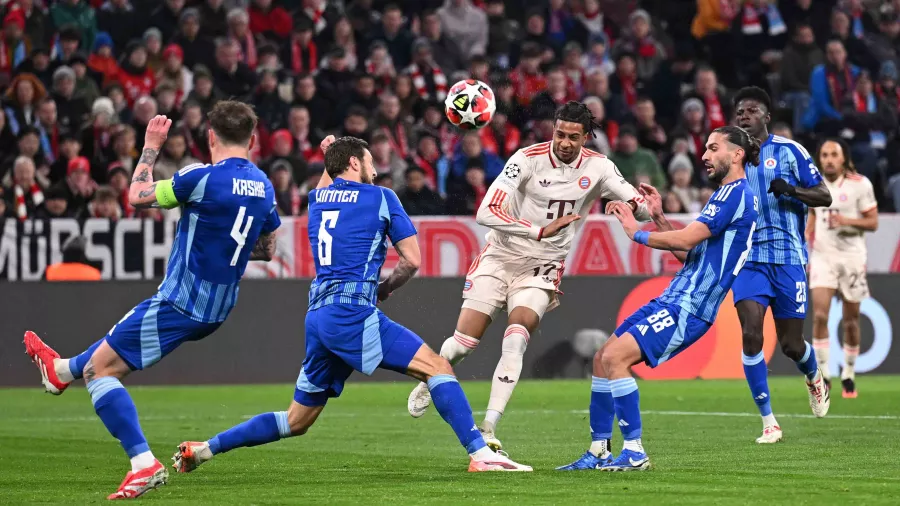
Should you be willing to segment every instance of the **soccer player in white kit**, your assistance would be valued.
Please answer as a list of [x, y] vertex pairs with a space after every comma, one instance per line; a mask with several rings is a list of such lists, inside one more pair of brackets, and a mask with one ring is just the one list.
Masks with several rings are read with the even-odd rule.
[[[530, 338], [545, 313], [558, 306], [559, 285], [565, 268], [565, 261], [579, 227], [580, 213], [588, 211], [595, 200], [600, 197], [629, 203], [638, 219], [648, 221], [650, 217], [645, 201], [611, 161], [601, 154], [583, 147], [593, 132], [593, 117], [585, 105], [571, 100], [557, 111], [553, 140], [518, 150], [507, 162], [502, 173], [492, 184], [476, 215], [477, 223], [490, 228], [486, 245], [469, 269], [463, 288], [463, 303], [454, 334], [444, 342], [440, 354], [455, 365], [474, 350], [494, 318], [505, 308], [508, 314], [508, 325], [503, 338], [501, 357], [492, 379], [492, 388], [485, 418], [479, 427], [487, 444], [496, 451], [503, 447], [493, 432], [521, 375], [524, 354]], [[421, 417], [431, 402], [427, 385], [421, 383], [409, 395], [408, 410], [413, 417]]]
[[812, 292], [814, 317], [813, 334], [813, 346], [819, 366], [829, 387], [828, 368], [830, 343], [828, 325], [831, 302], [836, 293], [841, 297], [843, 312], [843, 348], [844, 360], [841, 370], [842, 394], [844, 398], [856, 398], [855, 365], [860, 343], [860, 302], [869, 296], [866, 274], [867, 249], [864, 234], [878, 228], [878, 211], [872, 183], [865, 177], [857, 173], [850, 159], [850, 148], [841, 140], [827, 140], [820, 147], [816, 157], [827, 186], [832, 195], [831, 207], [811, 208], [807, 228], [807, 240], [812, 246], [810, 265], [810, 288]]

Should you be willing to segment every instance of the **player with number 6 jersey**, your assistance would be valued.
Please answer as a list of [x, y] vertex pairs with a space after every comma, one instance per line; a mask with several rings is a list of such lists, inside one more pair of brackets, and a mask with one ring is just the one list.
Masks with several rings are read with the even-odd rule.
[[143, 152], [134, 173], [129, 191], [129, 202], [136, 207], [181, 208], [182, 213], [170, 255], [166, 275], [157, 293], [128, 312], [105, 336], [79, 355], [65, 360], [31, 331], [25, 333], [26, 351], [40, 371], [46, 391], [59, 395], [76, 379], [83, 377], [96, 412], [109, 431], [121, 444], [131, 461], [131, 469], [118, 489], [108, 499], [132, 499], [163, 484], [167, 481], [167, 470], [152, 454], [139, 424], [135, 406], [120, 380], [133, 371], [148, 368], [185, 342], [202, 339], [215, 331], [227, 317], [237, 302], [240, 280], [250, 260], [271, 260], [275, 249], [275, 231], [281, 223], [275, 208], [274, 189], [264, 173], [248, 160], [249, 151], [255, 142], [256, 115], [250, 107], [240, 102], [220, 101], [209, 113], [209, 143], [213, 165], [195, 164], [182, 169], [170, 180], [152, 181], [153, 167], [173, 121], [158, 115], [148, 124]]
[[[463, 303], [454, 334], [442, 345], [441, 354], [453, 364], [458, 363], [475, 349], [491, 322], [505, 308], [508, 315], [508, 326], [504, 334], [501, 357], [492, 379], [492, 387], [485, 417], [480, 427], [487, 443], [496, 450], [502, 447], [495, 434], [495, 428], [511, 396], [522, 370], [524, 352], [542, 317], [559, 304], [560, 284], [568, 255], [580, 225], [580, 214], [585, 211], [599, 198], [628, 202], [639, 219], [648, 220], [649, 214], [643, 199], [608, 158], [583, 146], [594, 129], [593, 117], [587, 107], [577, 102], [568, 102], [557, 113], [553, 140], [519, 150], [508, 161], [502, 173], [491, 185], [475, 217], [478, 223], [489, 228], [486, 247], [470, 266], [463, 289]], [[413, 417], [422, 417], [430, 402], [427, 385], [421, 383], [408, 397], [408, 410]]]
[[[716, 129], [710, 134], [703, 157], [710, 181], [721, 185], [708, 202], [697, 219], [682, 230], [675, 231], [664, 217], [659, 193], [647, 184], [640, 188], [650, 204], [651, 214], [660, 232], [648, 232], [640, 230], [629, 206], [621, 202], [609, 202], [607, 212], [616, 216], [631, 239], [640, 244], [657, 249], [673, 251], [684, 264], [666, 290], [625, 320], [594, 357], [589, 420], [592, 438], [590, 449], [575, 462], [557, 469], [565, 471], [595, 469], [606, 471], [628, 471], [650, 469], [650, 461], [641, 443], [642, 427], [637, 385], [629, 369], [642, 361], [649, 367], [656, 367], [680, 353], [696, 342], [709, 330], [723, 301], [751, 252], [759, 205], [759, 201], [745, 177], [744, 162], [758, 163], [759, 144], [739, 127], [727, 126]], [[624, 442], [623, 450], [617, 458], [613, 457], [610, 447], [614, 418], [618, 418]]]

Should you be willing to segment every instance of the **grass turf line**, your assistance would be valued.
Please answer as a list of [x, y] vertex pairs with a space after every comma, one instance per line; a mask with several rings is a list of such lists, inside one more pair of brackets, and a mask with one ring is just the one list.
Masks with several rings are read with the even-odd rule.
[[[900, 493], [898, 456], [900, 428], [900, 377], [864, 376], [859, 378], [860, 398], [848, 401], [833, 390], [830, 418], [812, 420], [802, 378], [771, 378], [770, 383], [776, 416], [786, 414], [778, 420], [785, 432], [784, 443], [760, 447], [753, 442], [762, 430], [760, 420], [752, 414], [755, 409], [744, 381], [698, 381], [640, 382], [641, 406], [649, 412], [644, 418], [644, 443], [656, 469], [643, 473], [556, 472], [553, 468], [576, 459], [589, 445], [588, 419], [589, 381], [523, 381], [499, 426], [498, 435], [513, 458], [536, 467], [534, 474], [466, 473], [467, 458], [452, 433], [433, 409], [419, 421], [405, 413], [406, 397], [414, 382], [349, 384], [341, 398], [332, 401], [308, 435], [256, 448], [236, 450], [220, 456], [189, 475], [170, 474], [169, 485], [144, 496], [143, 501], [171, 504], [293, 504], [312, 501], [347, 504], [574, 504], [590, 501], [650, 501], [668, 504], [845, 504], [849, 501], [895, 505]], [[73, 388], [57, 399], [36, 389], [0, 389], [0, 504], [71, 504], [104, 503], [129, 468], [124, 453], [95, 416], [85, 389]], [[204, 440], [256, 413], [286, 409], [292, 395], [292, 385], [130, 388], [152, 449], [165, 464], [181, 440]], [[462, 383], [476, 411], [484, 409], [490, 384], [470, 381]], [[616, 429], [613, 448], [618, 451], [622, 440]]]

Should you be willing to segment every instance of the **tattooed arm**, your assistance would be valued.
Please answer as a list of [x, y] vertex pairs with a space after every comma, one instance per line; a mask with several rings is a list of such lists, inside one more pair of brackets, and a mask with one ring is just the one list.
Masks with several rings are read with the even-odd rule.
[[269, 261], [273, 258], [276, 250], [276, 236], [274, 232], [266, 234], [267, 233], [260, 234], [258, 239], [251, 253], [249, 260], [254, 261], [254, 260]]
[[155, 116], [148, 124], [143, 152], [135, 169], [129, 191], [129, 203], [136, 208], [159, 207], [157, 196], [157, 183], [153, 181], [152, 172], [162, 146], [167, 138], [167, 134], [172, 122], [164, 116]]
[[392, 272], [390, 276], [379, 284], [378, 293], [378, 300], [382, 301], [388, 298], [392, 292], [401, 287], [415, 275], [419, 268], [421, 260], [420, 249], [417, 241], [417, 237], [413, 235], [397, 242], [394, 246], [400, 257], [399, 262]]

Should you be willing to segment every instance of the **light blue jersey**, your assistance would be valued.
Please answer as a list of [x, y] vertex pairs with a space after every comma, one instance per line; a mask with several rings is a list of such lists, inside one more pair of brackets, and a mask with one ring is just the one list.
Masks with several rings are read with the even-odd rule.
[[713, 322], [720, 306], [740, 270], [755, 247], [753, 239], [758, 220], [758, 199], [745, 178], [719, 188], [710, 199], [697, 220], [708, 227], [712, 236], [689, 251], [684, 265], [666, 290], [658, 299], [661, 303], [680, 307], [688, 313], [707, 322]]
[[781, 178], [791, 185], [803, 188], [812, 188], [821, 183], [822, 177], [808, 151], [801, 145], [789, 139], [774, 135], [770, 135], [761, 145], [759, 165], [746, 164], [745, 169], [747, 179], [752, 190], [759, 198], [760, 206], [756, 229], [753, 241], [754, 245], [749, 257], [750, 262], [773, 264], [806, 265], [808, 258], [804, 233], [807, 219], [807, 206], [795, 198], [783, 196], [779, 198], [768, 192], [769, 186], [774, 179]]

